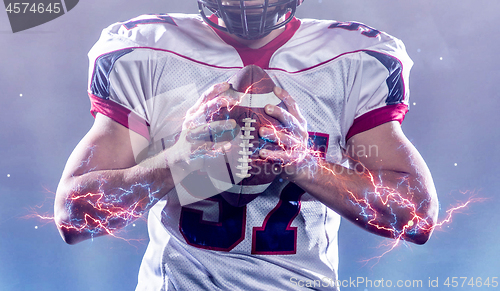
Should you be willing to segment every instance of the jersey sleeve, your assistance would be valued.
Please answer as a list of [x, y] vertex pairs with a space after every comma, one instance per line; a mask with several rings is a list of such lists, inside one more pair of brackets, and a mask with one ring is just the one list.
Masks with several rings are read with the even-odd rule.
[[113, 32], [123, 25], [119, 22], [109, 27], [103, 31], [100, 38], [89, 53], [89, 74], [88, 93], [91, 103], [91, 113], [95, 117], [97, 113], [103, 114], [120, 124], [150, 140], [149, 127], [149, 113], [148, 102], [152, 95], [152, 87], [151, 76], [154, 64], [154, 58], [149, 50], [141, 49], [138, 44]]
[[356, 67], [353, 78], [354, 80], [346, 105], [346, 121], [348, 130], [345, 136], [345, 141], [357, 134], [368, 130], [387, 122], [394, 121], [402, 122], [408, 110], [409, 104], [409, 72], [413, 64], [406, 52], [403, 43], [395, 38], [388, 44], [360, 51], [354, 56]]

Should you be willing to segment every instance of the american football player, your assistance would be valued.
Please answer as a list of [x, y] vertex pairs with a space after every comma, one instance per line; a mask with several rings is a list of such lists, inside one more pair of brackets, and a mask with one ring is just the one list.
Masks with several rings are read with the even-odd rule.
[[[438, 209], [437, 197], [430, 172], [421, 156], [404, 135], [400, 125], [408, 109], [410, 60], [401, 41], [385, 33], [361, 23], [295, 18], [295, 12], [302, 0], [198, 0], [200, 15], [172, 14], [146, 15], [108, 26], [89, 53], [90, 64], [88, 92], [95, 121], [69, 158], [57, 190], [55, 209], [56, 223], [64, 240], [71, 244], [102, 235], [112, 234], [147, 212], [150, 241], [141, 265], [137, 290], [299, 290], [305, 287], [317, 290], [338, 290], [337, 230], [342, 217], [377, 235], [422, 244], [428, 240], [436, 221]], [[283, 146], [280, 150], [260, 150], [260, 156], [276, 163], [279, 176], [253, 200], [240, 207], [233, 206], [214, 191], [198, 157], [217, 155], [230, 145], [226, 142], [215, 142], [210, 137], [214, 130], [237, 131], [236, 122], [230, 119], [207, 123], [206, 114], [235, 103], [224, 94], [230, 87], [226, 81], [246, 65], [257, 65], [266, 71], [276, 84], [274, 92], [286, 105], [286, 110], [270, 104], [265, 107], [267, 115], [279, 120], [288, 130], [280, 131], [261, 126], [258, 135]], [[207, 198], [191, 203], [181, 203], [182, 198], [191, 195]]]

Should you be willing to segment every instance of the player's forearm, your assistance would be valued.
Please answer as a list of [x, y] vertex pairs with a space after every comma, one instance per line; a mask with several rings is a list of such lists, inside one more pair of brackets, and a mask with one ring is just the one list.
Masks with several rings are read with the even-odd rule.
[[111, 234], [115, 231], [124, 227], [139, 217], [150, 208], [169, 191], [174, 187], [173, 181], [170, 172], [165, 163], [160, 163], [161, 157], [156, 157], [130, 168], [124, 169], [94, 171], [78, 176], [69, 177], [61, 180], [57, 190], [55, 209], [55, 215], [56, 223], [64, 240], [68, 243], [73, 244], [94, 237], [106, 234]]
[[313, 174], [309, 173], [296, 177], [296, 182], [299, 186], [345, 218], [373, 233], [390, 238], [400, 238], [420, 244], [425, 243], [430, 236], [437, 217], [437, 201], [433, 185], [414, 174], [383, 170], [370, 172], [366, 170], [358, 171], [349, 170], [337, 164], [323, 163], [322, 167]]

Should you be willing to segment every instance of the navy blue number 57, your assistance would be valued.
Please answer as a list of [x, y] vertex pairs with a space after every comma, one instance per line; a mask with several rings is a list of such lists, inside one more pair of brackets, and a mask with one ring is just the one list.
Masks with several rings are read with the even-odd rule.
[[[210, 222], [203, 220], [203, 211], [182, 207], [179, 227], [182, 234], [188, 244], [201, 248], [222, 251], [229, 251], [245, 239], [246, 219], [246, 206], [240, 207], [234, 207], [224, 200], [221, 195], [217, 195], [208, 199], [218, 203], [219, 209], [219, 223]], [[296, 254], [297, 228], [289, 226], [300, 211], [300, 198], [305, 192], [293, 183], [289, 183], [282, 191], [278, 205], [266, 216], [262, 227], [254, 227], [252, 239], [252, 253], [273, 255], [284, 254]]]

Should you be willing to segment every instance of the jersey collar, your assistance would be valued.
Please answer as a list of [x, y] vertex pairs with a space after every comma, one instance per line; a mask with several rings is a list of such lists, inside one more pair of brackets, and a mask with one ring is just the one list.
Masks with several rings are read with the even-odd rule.
[[[213, 27], [212, 28], [223, 41], [236, 49], [242, 60], [244, 66], [252, 64], [256, 65], [264, 69], [268, 69], [271, 58], [276, 51], [290, 40], [299, 28], [301, 23], [295, 16], [290, 22], [285, 25], [285, 30], [279, 35], [261, 48], [255, 49], [250, 48], [242, 44], [230, 36], [225, 32], [219, 30]], [[214, 15], [212, 15], [208, 18], [215, 23], [218, 23], [218, 18]]]

